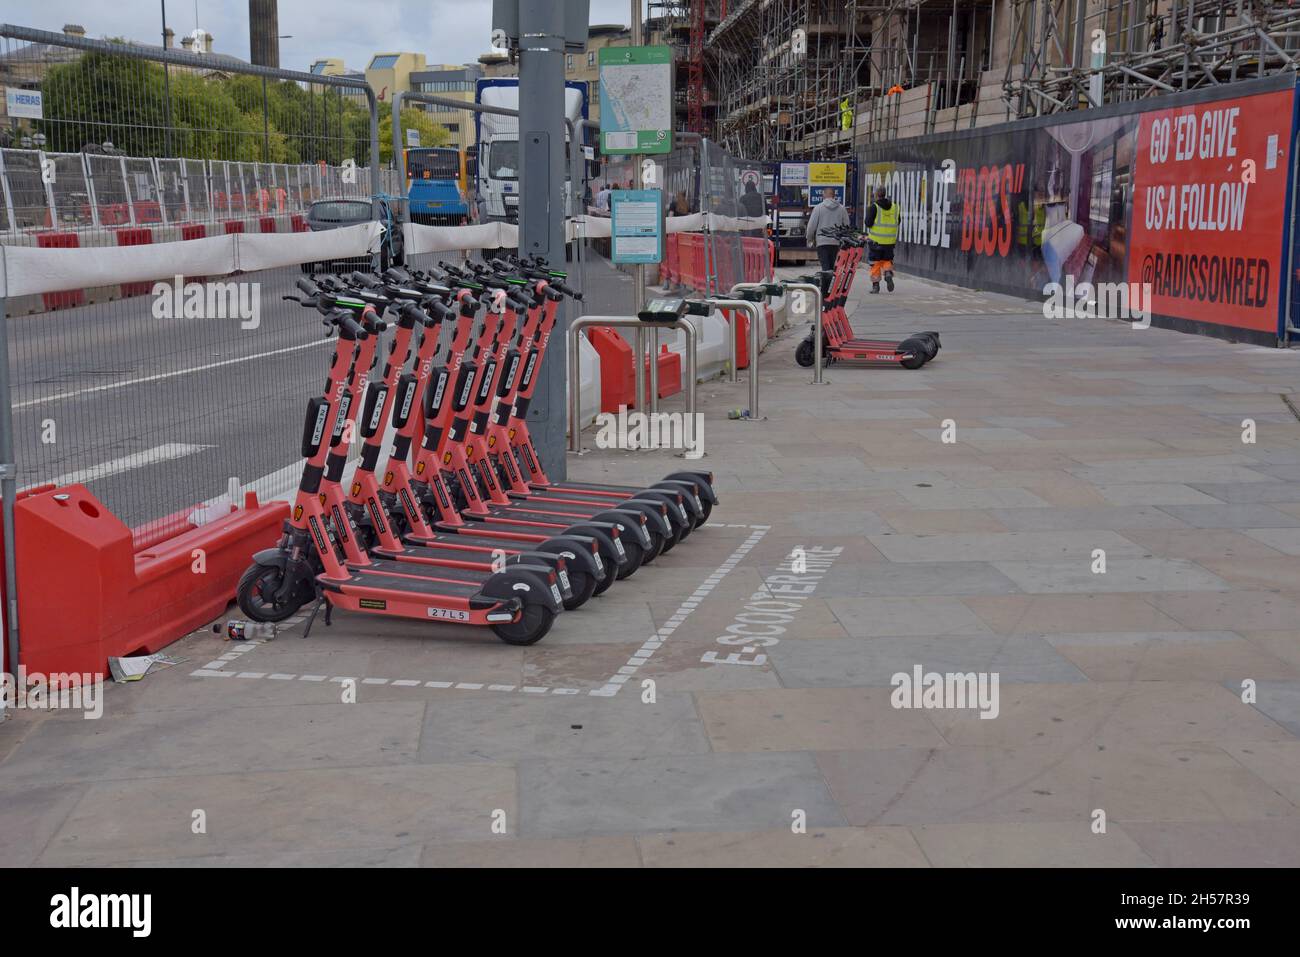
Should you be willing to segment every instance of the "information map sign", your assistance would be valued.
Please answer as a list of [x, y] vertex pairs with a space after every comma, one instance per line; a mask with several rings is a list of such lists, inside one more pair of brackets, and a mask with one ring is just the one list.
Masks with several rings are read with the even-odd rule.
[[672, 150], [672, 49], [667, 46], [603, 47], [598, 52], [601, 135], [601, 152], [607, 155], [628, 154], [666, 154]]

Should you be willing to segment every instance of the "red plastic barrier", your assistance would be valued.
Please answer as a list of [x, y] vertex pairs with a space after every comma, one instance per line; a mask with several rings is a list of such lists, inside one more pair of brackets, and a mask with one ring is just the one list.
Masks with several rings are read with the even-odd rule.
[[[9, 619], [5, 577], [0, 573], [0, 618], [3, 622], [5, 635], [9, 635]], [[57, 487], [52, 484], [48, 483], [42, 485], [18, 491], [15, 496], [15, 504], [28, 497], [52, 491]], [[0, 650], [0, 662], [4, 663], [0, 670], [13, 673], [15, 669], [11, 666], [8, 660], [8, 644], [6, 640]], [[0, 516], [0, 531], [3, 531], [3, 520]], [[0, 555], [3, 555], [3, 546], [0, 542]]]
[[[85, 303], [84, 290], [77, 289], [43, 294], [43, 302], [46, 310], [79, 306]], [[38, 234], [37, 239], [38, 248], [79, 248], [79, 239], [77, 233], [67, 232], [50, 232]]]
[[303, 214], [295, 214], [291, 216], [291, 228], [293, 232], [303, 232], [310, 231]]
[[[718, 310], [728, 323], [739, 323], [737, 334], [737, 369], [746, 369], [749, 365], [749, 356], [748, 352], [749, 344], [748, 315], [742, 311], [729, 309]], [[729, 329], [727, 335], [732, 335]]]
[[716, 283], [715, 290], [722, 292], [727, 292], [739, 281], [736, 277], [736, 259], [729, 244], [724, 241], [716, 244], [712, 252], [716, 258], [716, 266], [713, 272]]
[[116, 203], [101, 208], [101, 225], [129, 225], [131, 221], [130, 210], [128, 203]]
[[223, 223], [225, 234], [245, 233], [245, 223], [241, 220], [228, 220]]
[[[665, 343], [661, 348], [658, 358], [658, 395], [660, 399], [676, 394], [682, 390], [682, 378], [681, 371], [682, 367], [681, 356], [674, 352], [669, 351], [668, 347]], [[645, 365], [645, 381], [647, 405], [650, 395], [650, 382], [649, 377], [650, 371], [649, 358], [647, 357]]]
[[[15, 500], [15, 533], [18, 543], [19, 619], [21, 623], [21, 662], [30, 672], [105, 674], [107, 657], [152, 653], [223, 613], [232, 598], [238, 578], [250, 563], [253, 552], [275, 545], [288, 505], [280, 501], [259, 506], [254, 495], [247, 495], [246, 508], [138, 552], [133, 551], [131, 531], [81, 485], [64, 487], [35, 489]], [[202, 569], [197, 564], [196, 549], [202, 549]]]
[[767, 336], [770, 340], [775, 334], [775, 317], [774, 312], [771, 307], [765, 305], [764, 309], [767, 331]]
[[697, 233], [680, 233], [679, 238], [679, 266], [682, 284], [702, 293], [705, 288], [705, 236]]
[[616, 413], [621, 406], [634, 407], [635, 381], [631, 346], [613, 329], [605, 327], [591, 327], [586, 330], [589, 341], [596, 350], [601, 360], [601, 398], [600, 407], [602, 412]]
[[742, 240], [745, 248], [745, 282], [761, 282], [766, 280], [770, 275], [772, 251], [770, 241], [759, 237], [747, 237]]
[[[151, 229], [147, 227], [138, 227], [118, 230], [116, 234], [117, 246], [126, 246], [149, 245], [153, 243], [153, 234]], [[121, 283], [121, 294], [124, 298], [148, 294], [154, 285], [150, 282]]]
[[665, 256], [662, 271], [666, 283], [680, 283], [678, 240], [682, 233], [668, 233], [665, 238]]
[[161, 204], [157, 201], [149, 200], [145, 201], [136, 201], [132, 203], [136, 224], [161, 224], [163, 220]]
[[756, 281], [755, 255], [754, 240], [748, 237], [742, 237], [740, 241], [741, 245], [741, 267], [742, 281], [747, 282]]
[[275, 217], [261, 217], [259, 221], [259, 228], [261, 233], [273, 233], [277, 232], [277, 226]]

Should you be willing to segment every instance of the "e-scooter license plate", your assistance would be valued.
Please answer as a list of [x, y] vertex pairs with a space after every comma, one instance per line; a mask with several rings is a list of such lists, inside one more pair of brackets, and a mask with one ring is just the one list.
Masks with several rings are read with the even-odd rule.
[[559, 570], [558, 575], [563, 590], [571, 590], [569, 577], [566, 570]]
[[550, 589], [554, 598], [557, 603], [562, 603], [563, 600], [561, 594], [559, 587], [555, 584], [551, 584]]
[[470, 621], [470, 613], [465, 610], [450, 609], [434, 607], [427, 607], [427, 616], [434, 619], [465, 622]]

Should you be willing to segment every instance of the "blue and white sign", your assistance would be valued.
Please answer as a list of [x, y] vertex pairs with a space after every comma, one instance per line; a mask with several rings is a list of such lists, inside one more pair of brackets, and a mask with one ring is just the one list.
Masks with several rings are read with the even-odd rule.
[[6, 99], [6, 109], [8, 118], [43, 119], [43, 103], [41, 91], [12, 88], [6, 87], [5, 93]]
[[818, 185], [809, 186], [809, 207], [815, 206], [821, 202], [825, 197], [833, 197], [842, 204], [845, 202], [845, 186]]
[[663, 228], [662, 191], [657, 189], [617, 190], [610, 194], [612, 259], [616, 263], [649, 264], [662, 262], [664, 241]]

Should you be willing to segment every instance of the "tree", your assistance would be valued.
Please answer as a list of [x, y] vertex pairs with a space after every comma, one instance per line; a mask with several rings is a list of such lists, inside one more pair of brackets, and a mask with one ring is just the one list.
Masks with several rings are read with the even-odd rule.
[[350, 158], [362, 167], [370, 163], [369, 113], [362, 96], [322, 84], [305, 87], [290, 81], [266, 81], [251, 75], [199, 74], [187, 68], [170, 67], [166, 76], [160, 63], [95, 51], [49, 69], [42, 84], [46, 118], [37, 124], [52, 152], [72, 152], [109, 140], [126, 155], [289, 163], [326, 162], [335, 166]]

